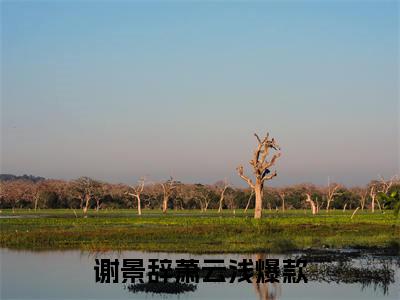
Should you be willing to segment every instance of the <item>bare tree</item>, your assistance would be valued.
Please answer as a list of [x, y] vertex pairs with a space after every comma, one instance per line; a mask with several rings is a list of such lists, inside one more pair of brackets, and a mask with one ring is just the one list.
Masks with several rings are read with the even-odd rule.
[[[219, 190], [220, 194], [219, 206], [218, 213], [221, 213], [226, 191], [229, 186], [229, 185], [226, 178], [225, 179], [221, 184], [219, 184], [216, 185], [218, 190]], [[219, 187], [217, 186], [219, 185]]]
[[374, 212], [375, 210], [375, 203], [377, 194], [377, 190], [375, 185], [373, 183], [370, 187], [369, 193], [371, 200], [371, 211]]
[[92, 197], [96, 194], [100, 184], [99, 182], [88, 177], [81, 177], [72, 182], [72, 191], [75, 196], [81, 201], [81, 205], [80, 206], [83, 211], [84, 217], [86, 218]]
[[143, 176], [139, 181], [138, 185], [130, 188], [134, 191], [132, 192], [128, 192], [128, 196], [129, 195], [136, 198], [138, 203], [138, 215], [140, 215], [142, 214], [141, 209], [141, 195], [144, 189], [145, 182], [145, 178]]
[[40, 198], [40, 194], [43, 188], [44, 184], [41, 182], [40, 182], [36, 184], [34, 195], [33, 198], [34, 196], [34, 210], [36, 211], [38, 206], [38, 202]]
[[210, 202], [211, 202], [213, 194], [212, 190], [208, 187], [201, 184], [195, 184], [195, 190], [194, 188], [195, 193], [195, 197], [197, 198], [202, 212], [206, 212], [208, 208]]
[[365, 210], [364, 209], [368, 195], [369, 191], [367, 188], [359, 187], [355, 187], [351, 189], [351, 192], [359, 196], [359, 207], [361, 210]]
[[390, 189], [395, 181], [396, 181], [397, 176], [395, 174], [390, 180], [386, 181], [384, 177], [380, 176], [380, 181], [374, 180], [369, 184], [369, 195], [371, 199], [371, 211], [374, 212], [375, 210], [375, 202], [377, 203], [380, 210], [382, 212], [382, 208], [379, 201], [378, 197], [377, 197], [379, 193], [382, 193], [387, 194]]
[[368, 195], [368, 191], [367, 189], [363, 189], [361, 190], [360, 191], [360, 204], [361, 210], [365, 210], [364, 209], [366, 203], [366, 200]]
[[112, 190], [111, 184], [105, 183], [100, 182], [98, 188], [96, 189], [94, 194], [93, 197], [96, 203], [96, 211], [97, 213], [102, 206], [102, 204], [101, 202], [105, 195], [110, 194]]
[[312, 214], [315, 215], [317, 212], [317, 207], [315, 203], [311, 198], [311, 195], [307, 193], [306, 195], [307, 197], [306, 202], [310, 203], [311, 207]]
[[335, 196], [337, 196], [341, 194], [336, 191], [339, 189], [340, 185], [336, 184], [331, 185], [328, 177], [328, 185], [326, 190], [326, 194], [327, 202], [326, 209], [327, 213], [329, 211], [331, 202], [333, 202]]
[[235, 190], [232, 188], [230, 188], [225, 194], [224, 198], [224, 202], [225, 202], [227, 207], [229, 210], [233, 210], [234, 215], [235, 214], [236, 206], [237, 206], [235, 194]]
[[166, 213], [168, 206], [168, 201], [174, 189], [175, 191], [176, 186], [172, 176], [171, 175], [170, 179], [163, 183], [161, 183], [161, 184], [163, 191], [163, 202], [162, 209], [163, 213]]
[[254, 190], [255, 194], [255, 213], [254, 218], [259, 219], [262, 215], [262, 201], [264, 182], [271, 179], [276, 176], [277, 176], [277, 172], [275, 171], [271, 173], [269, 169], [271, 167], [275, 164], [276, 160], [281, 156], [281, 152], [276, 152], [268, 162], [267, 158], [269, 154], [270, 148], [274, 149], [275, 151], [280, 150], [280, 146], [276, 143], [275, 138], [269, 139], [269, 133], [261, 140], [257, 134], [254, 134], [258, 141], [258, 145], [254, 152], [253, 159], [249, 162], [253, 169], [253, 173], [255, 177], [255, 183], [248, 177], [244, 175], [244, 170], [241, 164], [237, 169], [239, 176]]
[[372, 181], [369, 188], [369, 193], [371, 200], [371, 212], [374, 212], [375, 210], [375, 203], [377, 203], [380, 211], [382, 211], [382, 210], [378, 197], [378, 193], [383, 192], [381, 191], [385, 190], [385, 186], [381, 187], [383, 186], [377, 181]]
[[380, 176], [381, 182], [379, 190], [379, 192], [381, 192], [385, 194], [387, 194], [395, 181], [396, 181], [397, 177], [397, 174], [390, 179], [391, 180], [386, 181], [383, 176]]

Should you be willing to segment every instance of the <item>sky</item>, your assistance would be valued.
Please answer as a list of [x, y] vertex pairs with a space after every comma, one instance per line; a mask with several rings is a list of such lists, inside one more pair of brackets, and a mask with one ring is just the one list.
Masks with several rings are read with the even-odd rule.
[[367, 183], [381, 175], [387, 177], [399, 173], [399, 1], [267, 1], [263, 2], [203, 1], [64, 1], [1, 1], [1, 173], [30, 174], [52, 178], [69, 179], [86, 176], [111, 182], [135, 183], [142, 175], [152, 181], [165, 180], [171, 175], [180, 181], [210, 183], [226, 178], [234, 185], [245, 185], [234, 169], [242, 163], [247, 174], [252, 175], [248, 163], [256, 145], [255, 132], [263, 136], [268, 130], [282, 148], [282, 156], [275, 165], [279, 175], [267, 184], [278, 186], [300, 183], [326, 184], [328, 179], [350, 186]]

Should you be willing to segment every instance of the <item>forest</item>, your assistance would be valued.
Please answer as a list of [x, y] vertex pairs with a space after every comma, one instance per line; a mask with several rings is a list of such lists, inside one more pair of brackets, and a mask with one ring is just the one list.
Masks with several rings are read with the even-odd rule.
[[[254, 194], [250, 188], [236, 187], [223, 180], [217, 182], [213, 184], [189, 183], [183, 183], [173, 178], [160, 182], [152, 182], [142, 178], [135, 187], [124, 184], [113, 184], [86, 177], [71, 180], [45, 179], [41, 177], [29, 176], [6, 176], [2, 175], [0, 183], [0, 209], [34, 209], [66, 208], [86, 211], [88, 210], [131, 209], [138, 210], [140, 202], [140, 209], [150, 210], [161, 209], [165, 212], [169, 210], [184, 210], [197, 209], [204, 212], [210, 209], [220, 210], [230, 209], [228, 210], [254, 208]], [[382, 210], [382, 204], [378, 197], [379, 193], [389, 194], [395, 191], [400, 191], [400, 181], [396, 176], [386, 180], [382, 177], [364, 186], [350, 187], [335, 183], [330, 183], [325, 186], [319, 186], [307, 183], [281, 187], [266, 187], [263, 194], [263, 209], [272, 210], [311, 209], [310, 198], [315, 206], [316, 213], [320, 210], [349, 210], [358, 208], [362, 210]]]

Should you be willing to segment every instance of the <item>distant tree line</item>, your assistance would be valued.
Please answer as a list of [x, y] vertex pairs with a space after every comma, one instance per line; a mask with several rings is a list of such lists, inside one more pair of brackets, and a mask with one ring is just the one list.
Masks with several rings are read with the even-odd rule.
[[[199, 209], [203, 211], [210, 209], [241, 209], [254, 208], [254, 195], [250, 188], [233, 187], [225, 181], [220, 181], [210, 185], [206, 184], [190, 184], [177, 181], [172, 178], [160, 183], [146, 183], [143, 178], [135, 187], [124, 184], [113, 184], [86, 177], [68, 181], [29, 176], [0, 175], [0, 209], [28, 208], [32, 209], [51, 208], [62, 208], [81, 209], [86, 213], [88, 209], [108, 209], [127, 208], [138, 209], [139, 202], [142, 209], [161, 209], [165, 212], [169, 209], [176, 210]], [[309, 209], [311, 205], [307, 201], [307, 194], [315, 205], [315, 210], [343, 209], [382, 209], [382, 204], [377, 196], [380, 193], [390, 194], [394, 191], [400, 191], [400, 182], [396, 177], [386, 181], [382, 178], [378, 180], [373, 180], [367, 186], [350, 188], [337, 184], [330, 184], [326, 186], [318, 186], [311, 184], [301, 184], [284, 187], [268, 187], [263, 194], [263, 208], [272, 210]], [[139, 198], [135, 195], [140, 191]]]
[[22, 180], [27, 180], [31, 181], [36, 182], [43, 180], [45, 180], [45, 178], [43, 177], [35, 176], [31, 175], [27, 175], [25, 174], [21, 176], [17, 176], [12, 174], [0, 174], [0, 181], [5, 181], [21, 179]]

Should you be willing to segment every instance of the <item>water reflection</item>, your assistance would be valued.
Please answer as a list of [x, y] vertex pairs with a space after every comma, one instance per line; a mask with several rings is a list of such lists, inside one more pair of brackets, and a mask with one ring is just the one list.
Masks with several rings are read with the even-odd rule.
[[177, 282], [166, 282], [168, 283], [160, 282], [149, 282], [147, 283], [131, 284], [124, 287], [126, 289], [130, 292], [136, 293], [138, 292], [142, 292], [154, 294], [173, 294], [178, 295], [187, 292], [193, 292], [197, 289], [197, 285]]
[[[285, 258], [293, 258], [307, 260], [308, 264], [304, 272], [309, 282], [320, 282], [342, 284], [359, 284], [361, 291], [371, 287], [375, 290], [380, 290], [383, 295], [388, 295], [389, 286], [395, 283], [395, 275], [400, 266], [400, 257], [383, 257], [371, 255], [362, 256], [362, 253], [319, 252], [319, 253], [298, 254], [294, 256], [288, 256]], [[194, 292], [199, 284], [207, 285], [207, 283], [190, 284], [176, 282], [172, 283], [144, 283], [128, 285], [127, 289], [131, 292], [136, 293], [165, 294], [181, 294], [187, 292]], [[281, 299], [282, 291], [287, 283], [279, 282], [258, 282], [256, 274], [253, 274], [251, 282], [256, 295], [255, 299], [264, 300], [274, 300]], [[276, 256], [260, 253], [252, 255], [253, 262], [260, 260], [263, 261], [268, 258], [276, 258]], [[223, 272], [223, 276], [227, 278], [232, 277], [232, 271], [228, 269]], [[204, 278], [206, 272], [199, 271], [200, 278]]]
[[253, 284], [256, 294], [260, 300], [275, 300], [280, 299], [281, 293], [281, 284], [279, 283], [257, 283], [255, 278], [254, 280], [253, 278]]
[[[332, 282], [344, 284], [351, 284], [356, 283], [360, 284], [362, 290], [372, 286], [374, 290], [378, 289], [382, 291], [383, 295], [387, 295], [389, 290], [390, 284], [395, 284], [395, 269], [398, 269], [400, 264], [400, 257], [387, 257], [372, 256], [361, 257], [361, 254], [357, 257], [347, 255], [349, 254], [339, 255], [335, 254], [332, 256], [327, 254], [323, 255], [303, 255], [301, 256], [311, 262], [307, 270], [307, 275], [310, 281], [314, 281], [331, 283]], [[320, 261], [322, 258], [324, 261]]]
[[[193, 299], [257, 299], [262, 300], [283, 299], [296, 299], [300, 297], [306, 299], [352, 299], [356, 298], [371, 299], [382, 297], [386, 299], [399, 299], [400, 275], [400, 256], [382, 256], [360, 252], [309, 252], [286, 255], [281, 255], [260, 253], [251, 255], [241, 254], [201, 255], [165, 253], [154, 253], [134, 251], [110, 252], [53, 251], [43, 252], [15, 251], [0, 249], [1, 263], [1, 299], [130, 299], [163, 299], [167, 296], [171, 299]], [[255, 261], [270, 258], [279, 259], [282, 268], [282, 260], [289, 258], [294, 259], [299, 258], [306, 259], [308, 263], [305, 272], [308, 282], [292, 283], [280, 283], [258, 283], [256, 274], [251, 278], [251, 282], [229, 282], [233, 272], [229, 268], [221, 274], [227, 279], [225, 283], [206, 283], [202, 281], [206, 275], [201, 269], [199, 273], [200, 283], [188, 282], [175, 283], [172, 279], [169, 284], [159, 283], [121, 284], [123, 283], [109, 284], [96, 283], [94, 269], [96, 258], [119, 259], [141, 258], [147, 267], [148, 259], [197, 259], [201, 268], [204, 259], [224, 259], [227, 268], [230, 260], [252, 259], [255, 266]]]
[[[277, 282], [272, 283], [268, 282], [257, 282], [257, 280], [256, 276], [253, 276], [252, 280], [255, 292], [258, 297], [258, 299], [263, 300], [274, 300], [279, 299], [279, 298], [281, 294], [281, 284]], [[263, 253], [258, 253], [260, 254], [255, 254], [254, 259], [254, 261], [259, 261], [257, 260], [266, 261], [264, 260], [270, 257]]]

